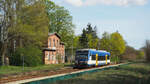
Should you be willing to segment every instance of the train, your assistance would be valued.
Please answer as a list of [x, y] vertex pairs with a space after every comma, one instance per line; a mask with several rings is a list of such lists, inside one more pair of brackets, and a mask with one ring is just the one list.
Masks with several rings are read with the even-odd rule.
[[106, 51], [102, 50], [90, 49], [80, 49], [76, 51], [75, 60], [74, 68], [90, 67], [97, 66], [107, 65], [110, 64], [110, 53]]

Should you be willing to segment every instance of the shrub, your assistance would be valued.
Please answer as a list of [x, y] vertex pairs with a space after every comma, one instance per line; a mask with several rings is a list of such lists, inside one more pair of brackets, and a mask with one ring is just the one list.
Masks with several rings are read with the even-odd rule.
[[34, 46], [30, 45], [29, 46], [22, 48], [18, 48], [14, 54], [13, 55], [11, 59], [10, 60], [11, 64], [14, 65], [20, 66], [23, 65], [23, 58], [24, 60], [24, 65], [27, 66], [35, 66], [43, 64], [42, 63], [42, 51], [38, 48]]

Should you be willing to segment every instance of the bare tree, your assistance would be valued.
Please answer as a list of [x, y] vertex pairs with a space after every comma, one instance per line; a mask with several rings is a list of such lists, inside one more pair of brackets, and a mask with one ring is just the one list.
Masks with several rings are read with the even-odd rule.
[[9, 60], [8, 57], [7, 55], [6, 57], [8, 48], [9, 40], [11, 37], [10, 35], [9, 37], [9, 30], [13, 27], [14, 19], [13, 21], [14, 17], [14, 12], [15, 8], [14, 6], [15, 0], [0, 0], [0, 12], [1, 14], [0, 19], [1, 21], [0, 26], [1, 24], [0, 29], [0, 50], [1, 54], [0, 52], [1, 61], [2, 65], [8, 65], [9, 61], [8, 63]]

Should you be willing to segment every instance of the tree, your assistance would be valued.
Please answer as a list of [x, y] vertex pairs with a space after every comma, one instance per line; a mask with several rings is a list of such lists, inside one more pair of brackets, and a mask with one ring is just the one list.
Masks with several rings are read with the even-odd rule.
[[146, 59], [149, 63], [150, 61], [150, 41], [148, 40], [146, 40], [145, 47], [145, 51]]
[[125, 42], [123, 38], [120, 33], [116, 32], [112, 33], [110, 38], [111, 46], [111, 53], [112, 59], [113, 57], [115, 62], [119, 62], [119, 58], [120, 59], [122, 54], [124, 53], [125, 49]]
[[41, 50], [37, 47], [33, 45], [28, 45], [25, 47], [21, 48], [17, 48], [17, 49], [13, 54], [12, 58], [10, 60], [10, 64], [12, 65], [19, 66], [23, 65], [23, 59], [24, 61], [24, 65], [27, 66], [37, 66], [42, 64], [42, 50]]
[[87, 34], [88, 42], [88, 48], [94, 48], [93, 41], [94, 40], [91, 34]]
[[[47, 15], [45, 11], [45, 6], [43, 2], [43, 0], [35, 0], [37, 1], [31, 0], [27, 1], [23, 0], [1, 0], [2, 3], [0, 4], [1, 9], [0, 12], [3, 12], [2, 17], [2, 24], [1, 31], [2, 31], [0, 36], [1, 38], [1, 49], [0, 47], [1, 52], [0, 54], [2, 62], [2, 65], [6, 65], [7, 64], [5, 60], [13, 52], [9, 52], [11, 51], [7, 49], [12, 49], [14, 48], [14, 44], [16, 44], [16, 47], [23, 47], [27, 45], [31, 44], [41, 47], [43, 43], [43, 39], [45, 39], [48, 33], [48, 27], [47, 23], [48, 23]], [[16, 42], [18, 43], [15, 43]]]
[[[16, 38], [20, 38], [20, 42], [21, 44], [19, 45], [24, 46], [31, 44], [34, 45], [41, 47], [44, 43], [43, 41], [47, 39], [48, 33], [48, 22], [49, 20], [47, 19], [47, 15], [45, 11], [45, 6], [43, 1], [41, 0], [35, 2], [31, 5], [28, 5], [23, 7], [22, 10], [19, 11], [20, 15], [18, 15], [17, 22], [16, 20], [17, 24], [18, 25], [16, 25], [14, 30], [11, 30], [11, 34], [12, 33], [16, 35]], [[24, 43], [25, 42], [27, 43]]]
[[111, 34], [110, 34], [106, 32], [104, 32], [100, 41], [100, 49], [105, 50], [111, 53], [111, 57], [112, 61], [119, 62], [119, 61], [121, 58], [121, 57], [125, 51], [125, 46], [126, 48], [125, 43], [125, 42], [123, 38], [120, 33], [116, 32], [115, 32]]
[[77, 49], [81, 47], [80, 46], [79, 43], [80, 45], [79, 40], [80, 36], [75, 36], [74, 39], [73, 43], [73, 47]]
[[98, 48], [99, 39], [96, 32], [97, 29], [95, 25], [94, 29], [89, 22], [87, 25], [87, 28], [85, 29], [83, 29], [82, 34], [79, 40], [79, 41], [81, 45], [80, 44], [81, 48], [91, 48], [98, 49]]
[[48, 32], [54, 32], [58, 33], [61, 37], [61, 39], [64, 43], [65, 41], [65, 45], [67, 49], [68, 48], [72, 46], [73, 39], [74, 35], [74, 26], [72, 22], [72, 17], [69, 12], [68, 10], [67, 10], [63, 7], [57, 5], [53, 2], [49, 0], [45, 0], [47, 15], [48, 13], [48, 17], [50, 21], [49, 20], [49, 25], [50, 31]]
[[80, 38], [79, 39], [80, 47], [83, 48], [88, 48], [88, 39], [87, 34], [85, 29], [83, 29], [82, 32], [82, 34]]
[[90, 23], [87, 24], [86, 33], [89, 34], [93, 34], [93, 29]]
[[9, 65], [7, 63], [9, 62], [6, 62], [6, 58], [8, 58], [8, 56], [6, 56], [8, 47], [9, 42], [8, 44], [10, 38], [9, 35], [9, 29], [12, 29], [13, 27], [13, 25], [14, 21], [13, 23], [14, 19], [14, 10], [15, 10], [13, 6], [15, 3], [15, 1], [13, 0], [1, 0], [0, 3], [0, 13], [2, 13], [1, 18], [1, 27], [0, 32], [1, 30], [0, 35], [0, 39], [1, 37], [0, 42], [1, 46], [0, 47], [0, 52], [2, 53], [0, 53], [2, 65]]
[[101, 50], [105, 50], [110, 52], [111, 51], [110, 47], [111, 48], [110, 35], [108, 32], [104, 32], [101, 39], [100, 40], [100, 48]]
[[95, 37], [91, 35], [93, 34], [87, 34], [88, 40], [88, 48], [92, 48], [90, 49], [94, 48], [92, 49], [98, 49], [98, 47], [99, 39], [97, 38], [93, 38]]

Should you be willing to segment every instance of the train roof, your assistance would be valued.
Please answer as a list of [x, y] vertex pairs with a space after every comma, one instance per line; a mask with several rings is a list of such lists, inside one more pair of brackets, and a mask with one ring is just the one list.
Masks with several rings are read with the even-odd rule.
[[76, 51], [89, 51], [93, 54], [98, 54], [99, 56], [104, 55], [109, 55], [110, 57], [110, 53], [104, 50], [100, 50], [92, 49], [80, 49]]
[[79, 49], [76, 51], [90, 51], [88, 50], [96, 51], [96, 49]]

